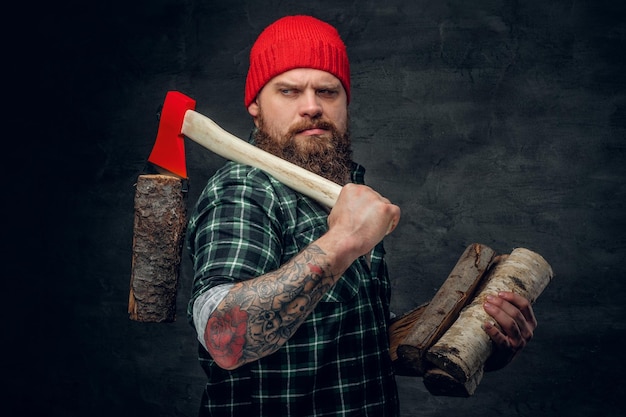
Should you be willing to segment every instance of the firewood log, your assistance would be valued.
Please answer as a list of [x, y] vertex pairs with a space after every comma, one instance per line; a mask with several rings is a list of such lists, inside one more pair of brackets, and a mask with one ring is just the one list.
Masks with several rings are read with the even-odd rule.
[[468, 246], [459, 259], [447, 278], [429, 303], [420, 317], [416, 319], [407, 335], [397, 346], [397, 354], [396, 369], [400, 374], [410, 376], [422, 376], [427, 367], [425, 363], [425, 355], [428, 350], [452, 324], [457, 318], [459, 313], [473, 297], [477, 288], [495, 256], [495, 251], [484, 245], [475, 243]]
[[427, 360], [450, 375], [461, 383], [465, 383], [482, 369], [486, 361], [492, 352], [493, 345], [491, 340], [482, 327], [485, 321], [494, 321], [484, 310], [483, 305], [487, 295], [494, 295], [501, 291], [509, 291], [516, 292], [534, 303], [553, 277], [552, 267], [538, 254], [523, 248], [516, 248], [503, 261], [496, 263], [486, 276], [484, 284], [478, 291], [477, 295], [467, 307], [462, 310], [458, 318], [443, 335], [429, 350], [426, 355]]
[[186, 229], [186, 186], [183, 179], [161, 174], [148, 174], [139, 176], [136, 186], [134, 224], [132, 250], [131, 278], [129, 295], [128, 312], [131, 320], [142, 322], [170, 322], [175, 321], [177, 288], [182, 254], [182, 245]]

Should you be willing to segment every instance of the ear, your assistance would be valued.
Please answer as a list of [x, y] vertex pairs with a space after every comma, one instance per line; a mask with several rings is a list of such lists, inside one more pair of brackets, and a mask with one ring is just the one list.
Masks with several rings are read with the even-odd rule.
[[257, 100], [254, 100], [248, 107], [248, 111], [249, 113], [253, 118], [255, 124], [258, 128], [258, 122], [257, 122], [259, 114], [260, 114], [260, 109]]

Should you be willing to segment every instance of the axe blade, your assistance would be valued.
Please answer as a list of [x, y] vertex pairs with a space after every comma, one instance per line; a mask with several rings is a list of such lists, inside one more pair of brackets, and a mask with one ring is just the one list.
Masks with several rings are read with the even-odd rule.
[[177, 91], [169, 91], [166, 96], [161, 113], [157, 137], [150, 155], [148, 161], [155, 165], [180, 177], [187, 178], [187, 172], [184, 145], [184, 136], [182, 132], [182, 127], [186, 111], [195, 109], [196, 101], [189, 97]]

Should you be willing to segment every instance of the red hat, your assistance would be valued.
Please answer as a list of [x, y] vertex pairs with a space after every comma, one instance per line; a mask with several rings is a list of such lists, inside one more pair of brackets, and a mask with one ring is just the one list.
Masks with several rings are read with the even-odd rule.
[[297, 68], [309, 68], [322, 70], [331, 73], [340, 80], [347, 94], [348, 103], [350, 99], [350, 68], [345, 45], [334, 27], [322, 21], [310, 16], [297, 15], [284, 17], [269, 25], [258, 37], [250, 52], [250, 64], [245, 86], [245, 106], [248, 107], [255, 99], [259, 92], [270, 79], [286, 71]]

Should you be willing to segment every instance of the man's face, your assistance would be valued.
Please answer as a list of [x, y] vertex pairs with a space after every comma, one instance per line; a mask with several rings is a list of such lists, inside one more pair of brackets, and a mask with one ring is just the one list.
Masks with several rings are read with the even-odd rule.
[[348, 174], [351, 163], [351, 150], [348, 127], [347, 95], [340, 81], [332, 74], [319, 70], [302, 68], [291, 70], [274, 77], [263, 88], [256, 99], [248, 108], [258, 130], [255, 136], [256, 146], [343, 185], [348, 181]]

